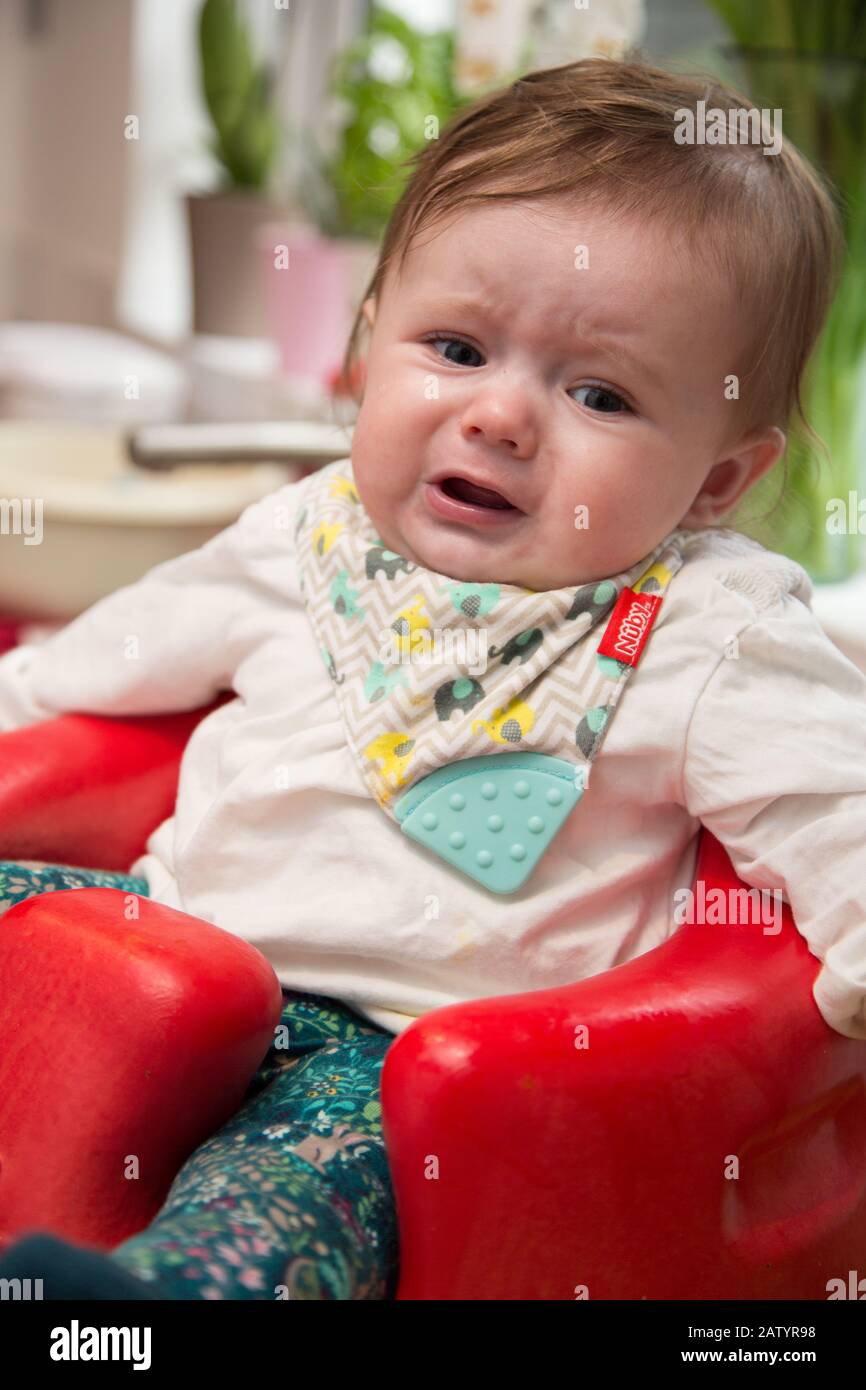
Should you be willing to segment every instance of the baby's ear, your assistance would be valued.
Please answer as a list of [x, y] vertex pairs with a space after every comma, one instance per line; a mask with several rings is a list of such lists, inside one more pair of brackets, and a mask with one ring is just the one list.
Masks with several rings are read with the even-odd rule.
[[363, 315], [372, 330], [375, 319], [376, 303], [375, 297], [371, 296], [364, 301], [362, 308]]
[[735, 508], [740, 500], [774, 464], [784, 451], [787, 443], [785, 433], [774, 425], [746, 437], [736, 445], [732, 454], [716, 463], [710, 470], [701, 489], [681, 525], [707, 526], [715, 524]]

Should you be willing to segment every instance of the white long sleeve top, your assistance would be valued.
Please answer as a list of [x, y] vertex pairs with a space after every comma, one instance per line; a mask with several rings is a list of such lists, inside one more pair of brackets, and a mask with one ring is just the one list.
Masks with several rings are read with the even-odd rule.
[[0, 659], [0, 730], [7, 731], [72, 711], [125, 715], [193, 709], [232, 687], [238, 696], [199, 723], [184, 751], [175, 814], [156, 829], [131, 870], [146, 877], [153, 898], [209, 921], [252, 942], [269, 958], [284, 986], [338, 997], [394, 1033], [435, 1007], [472, 998], [554, 987], [605, 971], [649, 950], [678, 930], [677, 895], [692, 884], [700, 822], [726, 846], [738, 875], [755, 888], [781, 891], [813, 953], [823, 962], [813, 993], [825, 1022], [841, 1033], [866, 1040], [866, 677], [831, 644], [810, 610], [811, 584], [801, 567], [726, 528], [694, 532], [593, 768], [588, 789], [522, 889], [510, 897], [495, 896], [412, 843], [372, 799], [347, 743], [338, 704], [300, 594], [292, 545], [297, 482], [251, 505], [235, 523], [200, 549], [159, 565], [139, 581], [105, 598], [42, 644], [21, 646]]

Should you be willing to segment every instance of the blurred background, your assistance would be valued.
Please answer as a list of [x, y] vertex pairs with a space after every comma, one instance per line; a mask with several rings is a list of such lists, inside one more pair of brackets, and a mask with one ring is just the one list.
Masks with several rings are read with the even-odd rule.
[[348, 331], [375, 265], [378, 241], [405, 181], [401, 163], [425, 141], [430, 116], [443, 124], [462, 104], [526, 71], [593, 56], [639, 56], [664, 65], [713, 73], [744, 91], [755, 105], [783, 111], [783, 128], [829, 179], [844, 221], [848, 248], [843, 281], [807, 382], [805, 409], [824, 446], [794, 435], [789, 439], [787, 486], [780, 463], [731, 522], [806, 566], [816, 586], [815, 609], [833, 639], [866, 671], [866, 0], [416, 0], [10, 0], [0, 0], [0, 647], [46, 635], [103, 595], [228, 526], [251, 500], [349, 451], [355, 409], [340, 371]]

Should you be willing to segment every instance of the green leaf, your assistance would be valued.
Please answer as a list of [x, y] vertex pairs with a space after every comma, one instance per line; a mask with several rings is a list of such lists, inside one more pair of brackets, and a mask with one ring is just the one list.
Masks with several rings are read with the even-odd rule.
[[255, 63], [246, 26], [234, 0], [205, 0], [199, 20], [199, 40], [203, 94], [216, 131], [216, 149], [218, 157], [235, 185], [260, 188], [265, 185], [276, 155], [280, 129], [273, 108], [270, 78], [266, 68]]

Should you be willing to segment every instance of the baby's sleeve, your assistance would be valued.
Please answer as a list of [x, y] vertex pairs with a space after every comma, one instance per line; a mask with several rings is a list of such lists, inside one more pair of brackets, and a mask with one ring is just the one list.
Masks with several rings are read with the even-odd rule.
[[0, 659], [0, 733], [70, 712], [126, 715], [187, 710], [209, 702], [222, 690], [229, 689], [249, 635], [251, 611], [266, 601], [256, 568], [263, 530], [268, 527], [279, 492], [248, 507], [239, 520], [198, 549], [157, 565], [138, 581], [102, 599], [43, 643], [17, 647]]
[[682, 793], [684, 806], [724, 845], [739, 876], [753, 888], [781, 890], [790, 905], [798, 928], [822, 964], [812, 992], [825, 1022], [845, 1036], [866, 1040], [866, 677], [829, 641], [811, 610], [789, 593], [749, 621], [730, 643], [706, 683], [691, 716], [684, 751]]

